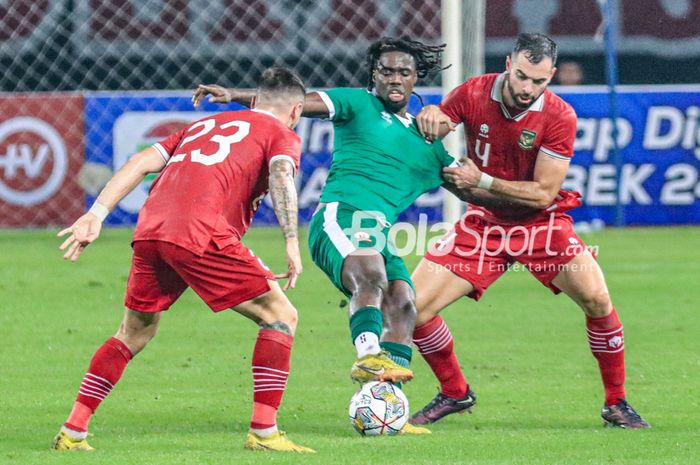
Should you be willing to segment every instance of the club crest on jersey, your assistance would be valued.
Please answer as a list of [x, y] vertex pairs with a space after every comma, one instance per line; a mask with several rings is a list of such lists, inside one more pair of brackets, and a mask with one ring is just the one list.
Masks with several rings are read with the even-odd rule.
[[489, 127], [486, 123], [484, 123], [480, 125], [480, 131], [479, 136], [486, 137], [488, 137]]
[[523, 129], [521, 133], [518, 141], [518, 145], [524, 150], [528, 150], [533, 148], [537, 133], [534, 131]]

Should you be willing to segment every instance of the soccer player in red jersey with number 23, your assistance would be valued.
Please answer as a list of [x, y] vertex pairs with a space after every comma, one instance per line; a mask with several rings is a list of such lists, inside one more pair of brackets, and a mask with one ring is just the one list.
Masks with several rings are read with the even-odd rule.
[[293, 338], [297, 323], [297, 313], [270, 271], [241, 241], [262, 198], [269, 189], [275, 211], [286, 241], [287, 281], [285, 288], [294, 287], [302, 268], [297, 235], [297, 197], [293, 178], [300, 161], [300, 140], [293, 130], [300, 118], [305, 98], [305, 87], [300, 78], [288, 68], [269, 68], [262, 74], [251, 109], [217, 114], [198, 121], [135, 155], [109, 181], [89, 211], [58, 236], [69, 235], [61, 246], [66, 259], [76, 260], [87, 246], [99, 237], [102, 223], [112, 208], [142, 181], [148, 173], [160, 172], [140, 213], [133, 239], [133, 259], [126, 292], [124, 316], [118, 332], [96, 351], [81, 384], [72, 411], [51, 446], [57, 450], [93, 450], [86, 441], [89, 419], [121, 377], [130, 360], [143, 349], [156, 333], [163, 314], [189, 286], [216, 312], [232, 309], [257, 323], [259, 330], [252, 358], [254, 388], [252, 417], [245, 447], [254, 450], [309, 452], [313, 450], [294, 443], [277, 429], [276, 415], [287, 383]]

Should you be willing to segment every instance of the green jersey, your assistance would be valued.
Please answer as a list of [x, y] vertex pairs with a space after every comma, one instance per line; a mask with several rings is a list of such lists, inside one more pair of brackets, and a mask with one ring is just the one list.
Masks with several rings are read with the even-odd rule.
[[329, 110], [329, 114], [334, 126], [333, 162], [321, 197], [321, 203], [340, 202], [361, 210], [382, 212], [388, 222], [393, 223], [402, 212], [411, 205], [418, 196], [442, 184], [441, 169], [456, 162], [449, 154], [439, 140], [429, 144], [420, 133], [412, 117], [403, 118], [386, 110], [381, 100], [367, 90], [355, 88], [339, 88], [319, 93]]

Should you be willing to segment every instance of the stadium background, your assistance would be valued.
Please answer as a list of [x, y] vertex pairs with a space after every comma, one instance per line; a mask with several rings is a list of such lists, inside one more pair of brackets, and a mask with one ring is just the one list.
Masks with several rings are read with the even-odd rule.
[[[88, 205], [107, 174], [125, 162], [130, 155], [188, 122], [205, 116], [191, 107], [188, 90], [198, 83], [215, 82], [230, 86], [252, 87], [259, 72], [275, 62], [294, 66], [312, 87], [366, 86], [363, 58], [367, 45], [381, 36], [405, 34], [433, 43], [441, 41], [440, 1], [350, 0], [300, 1], [221, 1], [183, 0], [35, 1], [13, 0], [0, 3], [0, 61], [4, 71], [0, 77], [0, 227], [40, 227], [66, 224]], [[560, 88], [557, 92], [574, 105], [579, 117], [576, 156], [565, 187], [582, 191], [586, 205], [574, 213], [576, 220], [601, 224], [700, 224], [700, 127], [700, 88], [691, 83], [700, 82], [700, 1], [620, 0], [618, 44], [620, 79], [619, 161], [611, 155], [613, 130], [606, 87], [595, 86], [605, 83], [604, 45], [601, 34], [601, 14], [596, 0], [574, 1], [490, 0], [485, 3], [483, 22], [484, 54], [476, 57], [469, 43], [481, 33], [473, 27], [473, 2], [464, 2], [464, 55], [490, 73], [499, 71], [518, 31], [539, 30], [551, 33], [560, 45], [561, 60], [575, 60], [583, 66], [586, 86]], [[332, 131], [329, 122], [306, 120], [298, 127], [304, 143], [303, 169], [299, 181], [302, 223], [307, 221], [314, 208], [329, 166]], [[403, 218], [413, 222], [424, 212], [430, 222], [441, 219], [443, 193], [439, 190], [419, 199]], [[132, 224], [148, 190], [148, 182], [126, 199], [109, 219], [110, 224]], [[419, 82], [427, 102], [440, 101], [440, 74]], [[256, 224], [275, 223], [267, 202], [259, 213]], [[202, 111], [221, 111], [221, 106], [205, 105]], [[412, 110], [417, 113], [420, 104], [414, 99]]]
[[[292, 65], [315, 87], [366, 84], [362, 63], [365, 47], [379, 36], [405, 33], [432, 43], [440, 42], [439, 1], [357, 0], [288, 1], [276, 0], [0, 0], [0, 299], [0, 464], [87, 463], [91, 465], [137, 462], [146, 464], [299, 463], [298, 457], [260, 457], [241, 450], [251, 404], [250, 352], [255, 336], [254, 326], [233, 315], [212, 315], [190, 290], [168, 313], [156, 340], [140, 355], [90, 425], [97, 454], [67, 457], [48, 453], [47, 445], [67, 413], [90, 355], [118, 326], [130, 261], [130, 229], [147, 183], [109, 218], [110, 227], [76, 264], [62, 262], [55, 232], [87, 209], [95, 189], [132, 153], [187, 122], [223, 108], [212, 104], [195, 113], [189, 103], [190, 89], [200, 81], [250, 86], [263, 68], [275, 62]], [[345, 301], [303, 252], [305, 271], [291, 297], [301, 316], [293, 357], [293, 370], [279, 419], [292, 438], [320, 452], [303, 463], [352, 464], [368, 461], [392, 464], [690, 464], [700, 456], [700, 359], [697, 278], [700, 274], [698, 181], [700, 133], [700, 0], [619, 0], [620, 116], [623, 188], [619, 190], [612, 155], [603, 40], [599, 37], [601, 18], [596, 0], [485, 0], [483, 55], [470, 57], [479, 32], [465, 26], [464, 62], [482, 61], [485, 71], [500, 71], [517, 32], [536, 29], [551, 33], [560, 45], [562, 59], [573, 59], [584, 65], [587, 86], [555, 89], [575, 106], [582, 120], [569, 182], [584, 191], [586, 206], [575, 212], [585, 241], [596, 246], [613, 297], [625, 324], [630, 402], [655, 426], [648, 432], [607, 431], [600, 427], [601, 388], [597, 369], [588, 349], [579, 308], [563, 297], [554, 298], [525, 272], [514, 270], [497, 283], [478, 305], [464, 298], [443, 314], [454, 333], [458, 355], [480, 399], [474, 415], [444, 419], [429, 438], [402, 437], [369, 442], [359, 439], [346, 421], [347, 403], [354, 389], [346, 375], [354, 355], [349, 342]], [[299, 194], [305, 219], [314, 206], [329, 161], [330, 128], [327, 122], [304, 120], [299, 129], [306, 150]], [[245, 241], [275, 271], [284, 269], [284, 253], [277, 228], [254, 228]], [[415, 410], [435, 396], [435, 380], [418, 355], [412, 364], [417, 378], [405, 388]], [[440, 218], [440, 191], [423, 197], [406, 218], [414, 221], [421, 213]], [[656, 226], [595, 229], [614, 220], [617, 198], [623, 198], [625, 224]], [[421, 81], [421, 92], [430, 102], [440, 99], [441, 76]], [[464, 24], [471, 24], [474, 1], [464, 1]], [[262, 208], [254, 225], [273, 222], [268, 209]], [[406, 264], [412, 270], [419, 257], [411, 255]]]

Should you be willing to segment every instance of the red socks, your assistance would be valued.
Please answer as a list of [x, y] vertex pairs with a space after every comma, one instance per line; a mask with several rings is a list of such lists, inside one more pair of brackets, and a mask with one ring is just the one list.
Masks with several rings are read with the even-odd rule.
[[431, 320], [416, 328], [413, 335], [413, 341], [441, 384], [441, 392], [445, 395], [452, 398], [462, 398], [468, 393], [468, 385], [459, 365], [457, 358], [453, 350], [454, 346], [453, 339], [448, 327], [439, 315]]
[[[624, 338], [623, 327], [614, 308], [608, 316], [600, 318], [586, 317], [586, 322], [589, 344], [592, 352], [598, 362], [605, 391], [605, 401], [607, 405], [612, 405], [625, 398], [624, 384], [625, 380], [624, 345]], [[441, 384], [441, 390], [444, 395], [454, 398], [460, 398], [465, 396], [468, 390], [468, 385], [463, 375], [453, 349], [454, 345], [450, 331], [441, 317], [438, 316], [428, 322], [416, 328], [413, 335], [413, 341]]]
[[[291, 349], [293, 337], [277, 330], [260, 329], [253, 354], [252, 365], [254, 384], [254, 402], [251, 428], [266, 429], [276, 425], [276, 416], [286, 385], [289, 373]], [[127, 365], [132, 358], [132, 354], [128, 347], [116, 338], [109, 338], [95, 353], [91, 361], [88, 371], [82, 381], [76, 401], [69, 417], [64, 426], [78, 432], [86, 432], [93, 413], [114, 387], [121, 377]]]
[[69, 417], [64, 426], [78, 432], [85, 432], [92, 415], [100, 404], [120, 379], [127, 365], [132, 358], [132, 354], [128, 347], [116, 338], [112, 337], [105, 342], [94, 354], [87, 372], [81, 383], [76, 401]]
[[598, 361], [605, 392], [605, 401], [607, 405], [613, 405], [625, 398], [625, 391], [624, 387], [625, 377], [624, 346], [624, 338], [623, 327], [614, 308], [607, 317], [597, 318], [586, 317], [586, 324], [589, 344], [593, 355]]
[[253, 398], [254, 402], [250, 428], [257, 429], [264, 429], [276, 426], [276, 416], [285, 390], [290, 368], [290, 360], [293, 337], [280, 331], [269, 329], [260, 329], [253, 354], [252, 363], [254, 386]]

